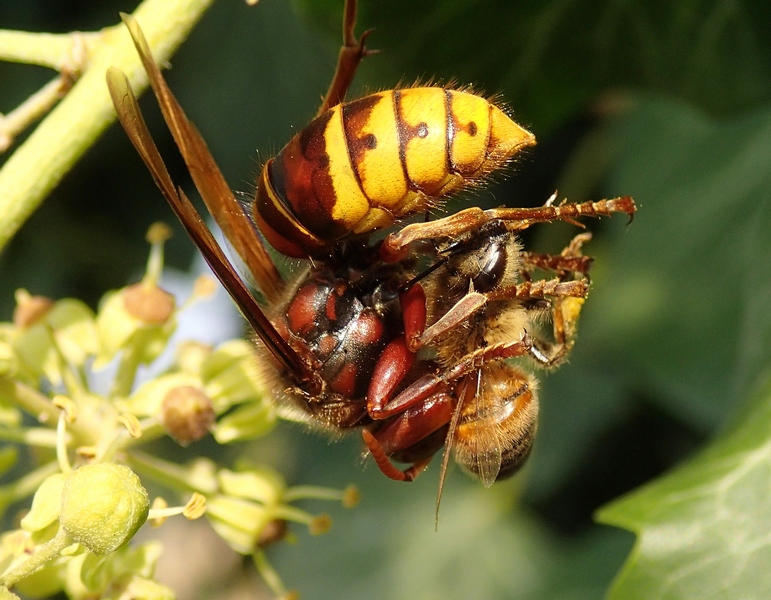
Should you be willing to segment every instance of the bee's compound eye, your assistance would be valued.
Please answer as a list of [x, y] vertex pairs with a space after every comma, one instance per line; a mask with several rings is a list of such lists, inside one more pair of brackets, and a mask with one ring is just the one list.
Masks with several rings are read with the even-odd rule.
[[492, 239], [490, 243], [483, 250], [479, 261], [480, 269], [472, 278], [473, 285], [475, 290], [483, 293], [488, 292], [494, 289], [498, 286], [506, 271], [507, 257], [506, 247], [500, 243], [497, 239]]

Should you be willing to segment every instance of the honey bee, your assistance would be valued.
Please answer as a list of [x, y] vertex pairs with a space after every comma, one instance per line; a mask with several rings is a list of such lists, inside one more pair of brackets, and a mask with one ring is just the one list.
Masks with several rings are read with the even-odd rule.
[[[535, 223], [605, 215], [619, 211], [633, 215], [634, 203], [628, 198], [527, 209], [467, 209], [443, 219], [407, 225], [377, 242], [369, 234], [440, 206], [448, 195], [477, 184], [536, 141], [532, 134], [509, 118], [499, 106], [468, 90], [433, 85], [386, 91], [349, 102], [343, 100], [359, 63], [367, 54], [365, 35], [354, 36], [356, 0], [346, 0], [343, 23], [344, 43], [332, 83], [315, 119], [262, 167], [253, 201], [247, 207], [235, 198], [203, 140], [168, 87], [135, 20], [123, 16], [163, 114], [205, 204], [255, 280], [266, 303], [261, 305], [235, 270], [184, 193], [174, 185], [147, 128], [125, 74], [110, 68], [107, 81], [118, 118], [178, 218], [257, 335], [273, 395], [302, 419], [325, 429], [344, 430], [358, 427], [381, 470], [393, 479], [412, 480], [447, 440], [462, 464], [488, 484], [523, 460], [535, 427], [506, 426], [506, 436], [520, 439], [516, 444], [479, 434], [482, 427], [510, 417], [519, 423], [527, 412], [502, 403], [504, 415], [485, 409], [496, 395], [521, 398], [520, 404], [535, 406], [535, 381], [526, 370], [507, 364], [506, 358], [528, 355], [550, 366], [573, 343], [570, 334], [556, 341], [554, 353], [524, 331], [539, 298], [553, 315], [561, 314], [568, 297], [583, 299], [587, 289], [580, 281], [517, 282], [516, 272], [551, 262], [563, 279], [581, 270], [577, 257], [526, 259], [513, 234]], [[473, 318], [481, 319], [490, 334], [494, 318], [502, 319], [520, 317], [522, 337], [488, 343], [488, 335], [465, 332]], [[506, 224], [498, 251], [512, 260], [501, 274], [497, 263], [479, 264], [477, 245], [498, 222]], [[286, 256], [306, 259], [306, 270], [286, 282], [267, 251], [267, 243]], [[476, 439], [483, 440], [500, 459], [464, 458]], [[448, 294], [444, 289], [453, 273], [470, 270]], [[392, 465], [388, 457], [412, 464], [402, 472]], [[560, 329], [567, 331], [575, 322], [558, 317]]]
[[[427, 460], [444, 444], [445, 452], [440, 477], [440, 494], [451, 450], [457, 463], [488, 486], [515, 473], [528, 457], [538, 422], [537, 382], [531, 368], [552, 369], [565, 360], [573, 346], [578, 318], [589, 288], [586, 276], [592, 259], [581, 254], [581, 246], [592, 237], [587, 233], [578, 234], [559, 256], [524, 252], [514, 232], [519, 222], [494, 219], [475, 229], [459, 234], [450, 227], [442, 239], [435, 240], [438, 261], [408, 284], [413, 292], [420, 289], [428, 326], [407, 337], [407, 344], [415, 351], [431, 350], [436, 369], [411, 382], [389, 401], [390, 388], [369, 397], [373, 417], [392, 417], [365, 430], [364, 439], [382, 472], [395, 480], [408, 480], [415, 476], [415, 466], [400, 472], [388, 459], [413, 463], [422, 457], [401, 452], [413, 412], [444, 404], [443, 428], [431, 447], [420, 446]], [[533, 280], [531, 275], [535, 268], [555, 274], [553, 278]], [[549, 336], [542, 334], [542, 322], [550, 322], [552, 331]], [[513, 364], [509, 359], [527, 357], [529, 364]], [[610, 206], [626, 204], [627, 199], [619, 199]]]

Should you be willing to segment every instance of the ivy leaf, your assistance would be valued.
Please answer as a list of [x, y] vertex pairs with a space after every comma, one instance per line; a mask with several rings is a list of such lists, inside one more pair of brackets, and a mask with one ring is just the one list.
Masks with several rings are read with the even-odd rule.
[[598, 275], [590, 309], [603, 318], [582, 323], [582, 345], [622, 358], [661, 408], [702, 432], [714, 431], [738, 405], [735, 400], [748, 397], [761, 373], [771, 362], [771, 314], [767, 309], [771, 285], [771, 195], [769, 191], [771, 167], [771, 110], [767, 108], [730, 120], [717, 120], [679, 101], [642, 97], [613, 135], [620, 142], [619, 163], [613, 175], [612, 190], [634, 195], [641, 210], [625, 233], [625, 242], [610, 255], [598, 255], [597, 264], [613, 270], [612, 280]]
[[771, 598], [771, 503], [769, 497], [771, 474], [771, 385], [766, 385], [750, 409], [732, 430], [714, 442], [698, 456], [672, 473], [602, 508], [596, 516], [600, 522], [629, 529], [638, 535], [637, 543], [611, 589], [609, 598], [629, 600], [656, 598], [661, 600], [691, 598], [703, 599]]
[[[769, 4], [760, 0], [738, 0], [733, 2], [650, 0], [643, 2], [618, 2], [614, 0], [543, 0], [539, 2], [512, 2], [508, 0], [448, 0], [422, 4], [409, 0], [385, 2], [360, 2], [359, 30], [374, 26], [378, 29], [369, 44], [384, 51], [378, 63], [393, 62], [393, 75], [409, 80], [416, 77], [475, 84], [490, 92], [503, 92], [506, 99], [539, 135], [562, 122], [607, 88], [651, 88], [680, 97], [708, 110], [725, 112], [759, 104], [770, 98], [769, 47], [764, 27], [769, 17]], [[338, 40], [340, 3], [328, 0], [301, 0], [297, 3]]]

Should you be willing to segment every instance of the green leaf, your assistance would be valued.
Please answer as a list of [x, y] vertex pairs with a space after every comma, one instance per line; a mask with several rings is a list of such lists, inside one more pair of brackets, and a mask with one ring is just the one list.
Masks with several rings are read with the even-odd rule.
[[612, 183], [612, 191], [634, 195], [640, 208], [634, 223], [623, 232], [624, 244], [615, 248], [612, 256], [598, 253], [596, 265], [614, 270], [612, 280], [598, 271], [582, 332], [583, 352], [593, 345], [601, 356], [611, 356], [627, 364], [661, 408], [702, 431], [712, 431], [736, 405], [736, 398], [746, 397], [762, 372], [771, 362], [771, 313], [766, 309], [771, 288], [771, 149], [771, 110], [767, 109], [732, 120], [718, 121], [683, 103], [655, 98], [640, 98], [637, 106], [614, 131], [614, 139], [621, 140], [620, 158]]
[[601, 522], [633, 530], [638, 536], [637, 544], [611, 590], [609, 598], [629, 600], [656, 598], [660, 600], [692, 598], [702, 599], [771, 598], [771, 536], [771, 505], [768, 501], [769, 482], [771, 478], [771, 385], [766, 385], [751, 408], [737, 425], [687, 464], [666, 476], [601, 509], [597, 516]]
[[[502, 91], [506, 99], [540, 134], [577, 112], [601, 92], [615, 88], [649, 88], [676, 95], [706, 109], [728, 111], [760, 103], [771, 95], [768, 39], [763, 27], [769, 20], [768, 3], [761, 0], [741, 0], [733, 2], [650, 0], [646, 2], [619, 2], [612, 0], [554, 0], [515, 2], [508, 0], [451, 0], [429, 3], [396, 0], [389, 2], [361, 2], [358, 30], [377, 26], [376, 33], [367, 41], [384, 52], [378, 61], [394, 63], [391, 85], [401, 77], [407, 85], [417, 77], [476, 84], [491, 93]], [[338, 39], [340, 3], [301, 0], [301, 6]]]

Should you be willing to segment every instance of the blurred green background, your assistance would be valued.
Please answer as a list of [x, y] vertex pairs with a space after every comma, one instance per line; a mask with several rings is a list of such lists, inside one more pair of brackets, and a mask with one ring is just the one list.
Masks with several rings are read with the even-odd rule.
[[[475, 195], [474, 204], [539, 205], [555, 190], [575, 201], [626, 194], [635, 196], [640, 212], [629, 227], [622, 216], [588, 224], [596, 237], [585, 250], [595, 256], [593, 287], [571, 363], [542, 379], [540, 432], [531, 462], [517, 478], [486, 490], [454, 469], [448, 476], [438, 532], [433, 532], [437, 466], [408, 487], [385, 480], [371, 464], [361, 468], [357, 436], [334, 443], [287, 423], [254, 449], [255, 456], [274, 462], [290, 482], [337, 486], [355, 482], [364, 494], [361, 505], [351, 512], [335, 511], [332, 532], [314, 539], [299, 531], [299, 544], [276, 547], [269, 555], [289, 586], [308, 598], [469, 598], [578, 599], [601, 598], [633, 546], [632, 533], [592, 523], [595, 509], [655, 477], [693, 453], [738, 416], [768, 371], [771, 341], [771, 5], [764, 0], [729, 1], [451, 0], [378, 2], [362, 0], [358, 30], [376, 27], [369, 44], [382, 52], [363, 63], [353, 94], [422, 80], [455, 81], [501, 97], [518, 120], [533, 130], [540, 142], [503, 180]], [[332, 75], [339, 42], [342, 0], [263, 0], [254, 8], [239, 0], [218, 0], [173, 59], [169, 84], [203, 134], [233, 188], [249, 191], [262, 160], [311, 119]], [[53, 297], [76, 296], [94, 305], [105, 291], [138, 277], [146, 257], [145, 231], [154, 220], [173, 218], [121, 129], [114, 125], [65, 179], [0, 256], [0, 319], [8, 320], [16, 287]], [[0, 27], [44, 31], [92, 30], [116, 23], [118, 11], [132, 12], [137, 2], [110, 0], [7, 0], [0, 4]], [[9, 111], [53, 76], [41, 68], [0, 63], [0, 112]], [[177, 181], [189, 181], [153, 102], [143, 99], [149, 125]], [[528, 231], [528, 246], [557, 252], [575, 231], [562, 223]], [[176, 235], [168, 245], [168, 264], [185, 270], [193, 257], [192, 247], [175, 222]], [[225, 597], [214, 582], [199, 597]], [[450, 211], [473, 200], [464, 198], [448, 206]]]

